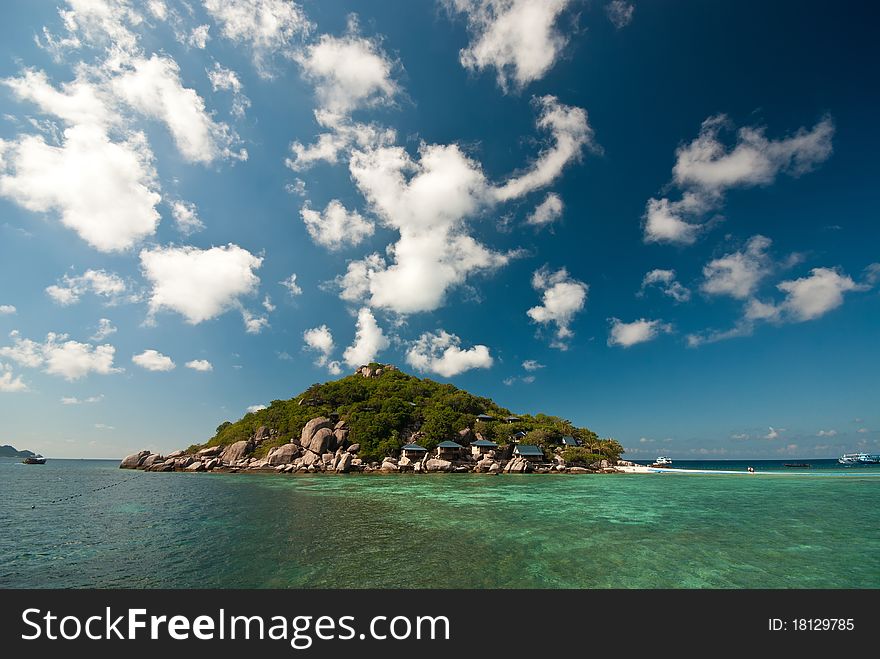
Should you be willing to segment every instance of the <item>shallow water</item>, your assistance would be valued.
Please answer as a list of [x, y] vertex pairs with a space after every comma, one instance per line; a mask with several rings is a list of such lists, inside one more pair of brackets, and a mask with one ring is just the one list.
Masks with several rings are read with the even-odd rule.
[[122, 472], [112, 461], [51, 460], [44, 466], [27, 466], [0, 459], [0, 587], [270, 587], [653, 588], [658, 587], [711, 588], [880, 587], [880, 471], [871, 469], [778, 475], [639, 474], [570, 476], [402, 475], [298, 476]]

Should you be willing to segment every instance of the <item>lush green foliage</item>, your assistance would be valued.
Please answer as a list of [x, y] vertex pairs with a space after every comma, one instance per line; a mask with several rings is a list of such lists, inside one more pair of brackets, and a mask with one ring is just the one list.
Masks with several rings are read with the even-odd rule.
[[[565, 434], [598, 444], [610, 442], [619, 447], [615, 440], [600, 440], [590, 429], [574, 427], [568, 420], [545, 415], [521, 415], [518, 423], [506, 423], [503, 419], [511, 412], [495, 404], [491, 399], [475, 396], [453, 386], [415, 377], [397, 370], [384, 370], [381, 376], [369, 379], [357, 374], [322, 384], [314, 384], [301, 395], [289, 400], [275, 400], [265, 409], [247, 414], [237, 422], [221, 422], [214, 437], [198, 447], [229, 444], [250, 438], [261, 425], [275, 429], [278, 433], [259, 447], [257, 454], [264, 454], [271, 448], [299, 436], [305, 423], [312, 418], [336, 413], [348, 424], [350, 441], [361, 445], [360, 456], [367, 460], [377, 460], [386, 455], [395, 455], [414, 432], [419, 432], [418, 442], [430, 450], [443, 440], [457, 439], [458, 432], [468, 427], [501, 444], [507, 444], [515, 432], [526, 432], [525, 441], [548, 448], [557, 444]], [[487, 423], [475, 422], [475, 417], [483, 412], [497, 419]]]
[[562, 455], [567, 464], [578, 466], [587, 466], [606, 458], [603, 455], [590, 452], [590, 450], [583, 447], [568, 447], [563, 450]]

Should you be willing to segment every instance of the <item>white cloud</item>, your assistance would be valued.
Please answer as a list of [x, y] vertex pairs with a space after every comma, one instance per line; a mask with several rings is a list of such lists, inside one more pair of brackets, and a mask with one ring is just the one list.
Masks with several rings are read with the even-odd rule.
[[284, 280], [279, 283], [285, 287], [288, 291], [291, 296], [297, 296], [302, 294], [302, 289], [296, 282], [298, 276], [294, 273]]
[[97, 329], [95, 333], [90, 339], [97, 342], [104, 340], [118, 331], [116, 326], [114, 326], [110, 320], [106, 318], [100, 318]]
[[356, 331], [354, 343], [346, 348], [343, 354], [343, 359], [346, 364], [353, 367], [373, 362], [381, 351], [387, 348], [391, 343], [378, 325], [370, 309], [364, 306], [359, 310], [356, 325]]
[[400, 92], [392, 76], [394, 64], [382, 50], [377, 40], [373, 40], [359, 36], [357, 22], [350, 17], [347, 34], [341, 37], [336, 37], [326, 34], [297, 54], [296, 58], [302, 69], [304, 77], [314, 84], [320, 105], [324, 110], [337, 115], [347, 115], [356, 109], [389, 103]]
[[702, 291], [711, 295], [727, 295], [737, 299], [746, 299], [752, 295], [760, 283], [771, 271], [772, 263], [767, 251], [772, 241], [764, 236], [756, 235], [749, 239], [744, 249], [710, 261], [703, 269], [704, 280], [700, 287]]
[[137, 36], [131, 29], [142, 24], [143, 16], [133, 8], [128, 0], [67, 0], [68, 9], [59, 9], [59, 14], [69, 37], [60, 39], [54, 37], [44, 27], [44, 37], [47, 42], [46, 47], [58, 58], [63, 49], [79, 48], [83, 42], [92, 45], [108, 46], [107, 51], [116, 55], [133, 51], [137, 45]]
[[114, 91], [131, 106], [146, 116], [163, 122], [171, 133], [182, 156], [189, 161], [206, 164], [223, 157], [247, 159], [247, 152], [243, 149], [235, 154], [230, 147], [238, 138], [226, 123], [218, 123], [207, 113], [203, 99], [193, 89], [184, 87], [180, 77], [180, 67], [171, 57], [154, 55], [147, 59], [139, 57], [131, 59], [130, 69], [112, 80]]
[[857, 431], [858, 433], [863, 434], [870, 432], [867, 428], [859, 428]]
[[781, 432], [784, 432], [784, 429], [776, 429], [770, 426], [767, 434], [762, 437], [768, 440], [773, 440], [779, 438]]
[[295, 38], [307, 35], [313, 27], [300, 6], [288, 0], [202, 0], [206, 10], [219, 25], [222, 35], [234, 42], [243, 43], [248, 46], [258, 72], [264, 77], [272, 77], [270, 65], [272, 55], [279, 53], [290, 55], [292, 42]]
[[210, 38], [209, 32], [210, 26], [206, 24], [202, 24], [192, 29], [187, 39], [187, 44], [192, 47], [199, 49], [205, 49], [208, 41]]
[[618, 29], [625, 27], [631, 23], [635, 9], [634, 5], [624, 0], [612, 0], [605, 8], [606, 14], [613, 25]]
[[57, 303], [63, 306], [68, 306], [79, 302], [83, 295], [90, 293], [106, 298], [111, 303], [117, 301], [127, 290], [127, 286], [124, 280], [116, 274], [101, 270], [90, 270], [78, 276], [64, 275], [58, 284], [52, 285], [45, 289], [46, 293]]
[[601, 152], [601, 147], [594, 141], [594, 132], [588, 121], [587, 112], [582, 108], [561, 104], [556, 97], [549, 95], [533, 98], [533, 104], [540, 111], [536, 124], [538, 129], [547, 131], [552, 135], [553, 143], [542, 151], [534, 162], [520, 175], [513, 177], [501, 186], [493, 191], [496, 198], [501, 201], [517, 198], [548, 185], [558, 177], [566, 165], [580, 158], [584, 147], [596, 152]]
[[9, 315], [16, 314], [17, 310], [15, 306], [11, 305], [3, 304], [5, 305], [0, 305], [0, 315]]
[[155, 232], [160, 216], [155, 207], [161, 199], [152, 162], [152, 155], [143, 133], [131, 133], [125, 142], [112, 142], [102, 127], [82, 124], [65, 129], [61, 146], [48, 145], [40, 135], [26, 135], [13, 142], [0, 142], [0, 151], [5, 151], [0, 163], [0, 193], [28, 210], [38, 212], [57, 211], [63, 225], [74, 230], [93, 247], [103, 252], [124, 251]]
[[60, 400], [61, 404], [66, 405], [94, 404], [103, 401], [104, 397], [103, 393], [98, 395], [89, 397], [82, 399], [75, 397], [62, 397]]
[[178, 200], [171, 201], [171, 209], [175, 224], [179, 232], [185, 236], [195, 232], [203, 230], [205, 226], [199, 217], [197, 208], [195, 204]]
[[468, 46], [460, 51], [460, 62], [464, 68], [474, 71], [481, 71], [490, 67], [496, 70], [497, 83], [503, 90], [520, 89], [532, 81], [542, 78], [560, 57], [568, 39], [560, 32], [557, 25], [559, 16], [569, 4], [569, 0], [544, 0], [540, 2], [529, 0], [445, 0], [446, 6], [452, 11], [465, 14], [472, 40]]
[[254, 413], [262, 410], [267, 409], [267, 406], [262, 404], [257, 404], [246, 407], [246, 413]]
[[232, 92], [233, 96], [231, 111], [232, 115], [239, 119], [243, 118], [251, 103], [249, 99], [243, 92], [243, 86], [237, 74], [230, 69], [224, 67], [215, 61], [213, 69], [207, 71], [207, 72], [213, 91], [228, 91]]
[[700, 223], [705, 214], [722, 206], [725, 192], [732, 188], [771, 184], [780, 173], [797, 177], [812, 170], [831, 156], [834, 127], [831, 117], [825, 116], [810, 130], [801, 128], [790, 136], [776, 140], [766, 139], [763, 127], [743, 127], [738, 130], [735, 146], [727, 147], [720, 139], [721, 130], [733, 127], [726, 115], [715, 115], [705, 120], [696, 139], [676, 149], [676, 162], [673, 168], [673, 182], [683, 191], [681, 201], [671, 201], [666, 198], [648, 200], [644, 221], [644, 238], [646, 242], [664, 242], [691, 245], [706, 225]]
[[392, 145], [397, 137], [395, 129], [380, 126], [374, 123], [367, 124], [358, 122], [352, 122], [346, 118], [333, 113], [317, 110], [315, 114], [317, 123], [331, 132], [321, 133], [313, 144], [305, 145], [295, 140], [290, 146], [292, 157], [286, 159], [284, 164], [295, 171], [302, 171], [320, 162], [336, 165], [342, 156], [348, 156], [353, 148], [370, 149]]
[[607, 341], [607, 346], [619, 346], [627, 348], [637, 344], [647, 342], [657, 338], [660, 334], [672, 332], [672, 326], [660, 320], [648, 320], [643, 318], [629, 323], [625, 323], [616, 318], [610, 318], [611, 327]]
[[25, 69], [20, 76], [3, 79], [1, 83], [10, 88], [16, 98], [35, 104], [43, 114], [55, 116], [69, 125], [91, 125], [105, 127], [113, 125], [117, 120], [110, 105], [110, 100], [102, 88], [82, 75], [78, 76], [72, 81], [63, 83], [57, 88], [53, 86], [45, 72], [34, 69]]
[[545, 365], [542, 364], [535, 360], [529, 360], [522, 361], [522, 366], [525, 370], [530, 372], [545, 368]]
[[412, 345], [406, 355], [406, 362], [420, 371], [433, 373], [446, 377], [452, 377], [475, 368], [490, 368], [494, 362], [486, 345], [477, 345], [468, 349], [462, 349], [460, 338], [441, 329], [434, 333], [424, 333]]
[[259, 334], [270, 325], [267, 316], [258, 316], [243, 308], [240, 309], [245, 327], [246, 333], [251, 334]]
[[307, 205], [302, 207], [300, 213], [309, 234], [316, 243], [332, 250], [337, 250], [347, 246], [357, 246], [365, 239], [374, 233], [374, 225], [354, 210], [350, 211], [345, 208], [339, 200], [333, 199], [322, 212], [311, 209]]
[[99, 430], [115, 430], [115, 426], [109, 425], [102, 423], [96, 423], [95, 422], [94, 427]]
[[12, 369], [7, 364], [0, 363], [0, 393], [15, 393], [28, 391], [29, 389], [26, 383], [22, 380], [21, 376], [14, 376]]
[[786, 298], [781, 304], [781, 308], [792, 320], [797, 322], [815, 319], [840, 306], [843, 302], [843, 293], [851, 291], [863, 291], [868, 289], [867, 285], [856, 284], [849, 276], [836, 269], [822, 267], [812, 269], [809, 276], [782, 282], [776, 288], [786, 293]]
[[70, 340], [66, 334], [49, 333], [45, 342], [41, 343], [21, 338], [16, 330], [9, 335], [14, 340], [11, 346], [0, 347], [0, 356], [11, 360], [22, 366], [33, 368], [43, 367], [46, 373], [63, 377], [70, 381], [81, 379], [90, 373], [105, 374], [117, 373], [121, 370], [113, 366], [115, 348], [108, 344], [94, 346], [90, 344]]
[[737, 440], [746, 440], [750, 438], [750, 435], [745, 433], [741, 433], [739, 434], [735, 434], [731, 435], [731, 438]]
[[559, 219], [562, 215], [563, 209], [563, 202], [557, 193], [548, 193], [546, 197], [534, 210], [527, 218], [527, 224], [537, 226], [544, 226], [552, 223]]
[[185, 363], [185, 366], [190, 369], [200, 372], [208, 372], [213, 371], [213, 366], [211, 362], [202, 358], [201, 360], [192, 360]]
[[159, 20], [164, 21], [168, 15], [168, 10], [164, 0], [148, 0], [147, 7], [152, 16]]
[[837, 431], [833, 429], [827, 430], [820, 429], [817, 433], [817, 436], [822, 437], [833, 437], [837, 435]]
[[153, 349], [149, 349], [132, 357], [132, 362], [137, 365], [147, 370], [152, 371], [163, 372], [173, 370], [176, 366], [171, 358]]
[[535, 322], [543, 324], [554, 323], [556, 327], [555, 339], [550, 346], [564, 350], [568, 348], [568, 340], [575, 336], [570, 326], [575, 314], [584, 308], [589, 288], [587, 284], [571, 277], [564, 267], [553, 273], [546, 265], [533, 274], [532, 287], [542, 295], [542, 304], [529, 309], [526, 314]]
[[159, 247], [141, 250], [140, 257], [143, 274], [152, 286], [149, 299], [149, 314], [151, 318], [162, 309], [174, 311], [184, 316], [187, 322], [194, 325], [217, 317], [230, 309], [240, 307], [239, 297], [255, 293], [260, 281], [254, 271], [261, 267], [263, 259], [234, 244], [202, 250], [192, 246], [176, 247]]
[[266, 311], [270, 313], [276, 311], [276, 305], [272, 303], [271, 297], [267, 294], [265, 295], [263, 300], [262, 305]]
[[321, 367], [327, 366], [333, 374], [338, 374], [338, 371], [334, 373], [334, 369], [340, 368], [338, 362], [331, 361], [330, 358], [335, 348], [333, 337], [329, 328], [325, 325], [306, 330], [303, 334], [303, 339], [308, 349], [318, 353], [315, 361], [315, 365]]
[[676, 280], [676, 274], [674, 270], [655, 269], [646, 273], [643, 279], [639, 293], [639, 295], [643, 295], [649, 286], [656, 286], [660, 288], [664, 295], [672, 298], [677, 302], [687, 302], [691, 296], [691, 291]]

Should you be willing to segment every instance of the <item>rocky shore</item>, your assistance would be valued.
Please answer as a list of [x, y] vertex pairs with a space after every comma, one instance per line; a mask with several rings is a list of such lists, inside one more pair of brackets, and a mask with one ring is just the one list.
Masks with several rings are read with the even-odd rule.
[[459, 432], [458, 443], [461, 450], [425, 452], [417, 460], [403, 454], [399, 457], [386, 457], [380, 462], [366, 462], [358, 456], [360, 445], [349, 441], [349, 430], [344, 420], [335, 422], [326, 417], [316, 417], [306, 423], [299, 438], [272, 448], [261, 457], [252, 455], [265, 442], [276, 436], [275, 431], [264, 426], [259, 427], [251, 438], [223, 446], [211, 446], [190, 454], [180, 450], [164, 455], [146, 450], [124, 457], [119, 468], [161, 472], [177, 471], [194, 472], [265, 472], [291, 474], [298, 473], [483, 473], [487, 474], [552, 473], [584, 474], [589, 473], [621, 473], [630, 463], [620, 461], [614, 464], [605, 459], [586, 465], [568, 465], [558, 452], [550, 460], [529, 458], [513, 455], [513, 444], [482, 452], [469, 444], [479, 438], [469, 428]]

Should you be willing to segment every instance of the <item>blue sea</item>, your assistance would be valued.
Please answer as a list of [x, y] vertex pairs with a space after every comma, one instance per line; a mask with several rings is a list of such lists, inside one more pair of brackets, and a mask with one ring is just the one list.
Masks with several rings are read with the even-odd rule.
[[832, 461], [810, 460], [812, 469], [788, 469], [780, 462], [675, 462], [675, 468], [740, 472], [753, 465], [757, 474], [504, 475], [451, 474], [423, 475], [302, 475], [147, 473], [119, 470], [117, 461], [51, 460], [44, 466], [31, 466], [0, 459], [0, 587], [264, 588], [517, 588], [880, 588], [880, 467], [841, 467]]

